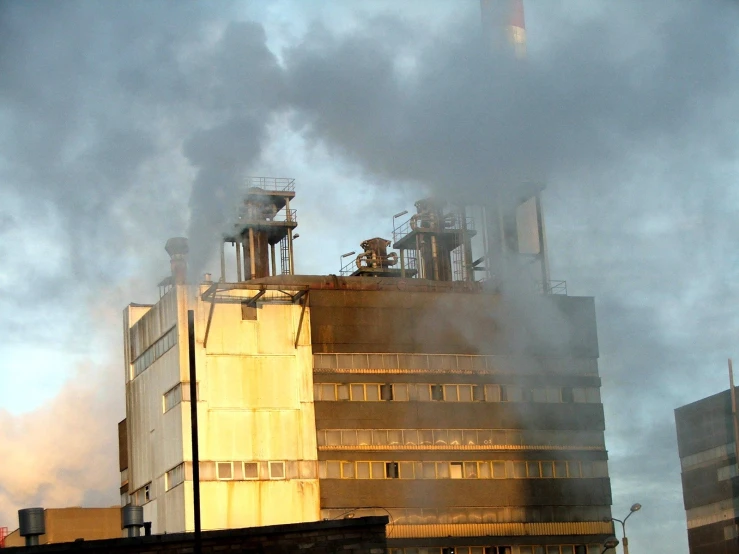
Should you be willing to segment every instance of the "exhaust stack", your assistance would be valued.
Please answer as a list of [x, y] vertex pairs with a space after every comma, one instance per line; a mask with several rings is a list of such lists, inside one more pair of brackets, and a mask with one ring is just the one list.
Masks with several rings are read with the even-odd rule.
[[511, 51], [516, 58], [521, 59], [526, 58], [526, 38], [525, 21], [523, 0], [481, 0], [481, 11], [483, 30], [485, 36], [489, 44], [496, 49]]
[[34, 508], [22, 509], [18, 511], [19, 525], [19, 534], [24, 537], [26, 546], [34, 546], [39, 545], [39, 536], [45, 534], [45, 520], [44, 509], [39, 506]]
[[187, 255], [189, 251], [188, 242], [187, 238], [181, 237], [173, 237], [168, 240], [164, 248], [170, 256], [170, 260], [172, 277], [172, 284], [177, 285], [182, 285], [186, 283], [187, 277]]

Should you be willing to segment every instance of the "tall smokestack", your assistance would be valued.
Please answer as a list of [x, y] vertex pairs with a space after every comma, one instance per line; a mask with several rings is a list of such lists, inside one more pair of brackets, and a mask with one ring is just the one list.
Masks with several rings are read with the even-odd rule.
[[187, 255], [189, 251], [188, 242], [187, 238], [181, 237], [175, 237], [169, 239], [165, 245], [165, 249], [170, 256], [172, 279], [173, 284], [178, 285], [185, 284], [187, 279]]
[[523, 0], [481, 0], [481, 12], [484, 35], [491, 46], [497, 49], [504, 49], [512, 52], [515, 57], [521, 59], [526, 57], [526, 36]]

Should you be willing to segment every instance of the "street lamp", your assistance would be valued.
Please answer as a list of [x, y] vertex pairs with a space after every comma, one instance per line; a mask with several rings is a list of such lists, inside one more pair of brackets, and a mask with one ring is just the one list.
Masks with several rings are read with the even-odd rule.
[[409, 212], [406, 210], [403, 211], [398, 213], [393, 216], [393, 219], [395, 219], [402, 216], [407, 214]]
[[603, 549], [601, 553], [602, 554], [604, 554], [607, 550], [611, 549], [615, 549], [618, 545], [619, 543], [618, 539], [614, 536], [607, 538], [606, 540], [603, 544]]
[[623, 550], [624, 554], [629, 554], [628, 545], [628, 539], [626, 535], [626, 522], [631, 515], [641, 509], [641, 504], [636, 503], [631, 506], [629, 514], [622, 520], [615, 518], [610, 518], [604, 517], [603, 520], [605, 522], [615, 521], [620, 523], [622, 527], [623, 545]]

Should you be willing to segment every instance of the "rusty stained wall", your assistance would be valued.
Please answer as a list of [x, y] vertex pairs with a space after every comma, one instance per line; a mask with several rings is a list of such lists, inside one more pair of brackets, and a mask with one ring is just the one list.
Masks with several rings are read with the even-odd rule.
[[598, 358], [598, 347], [593, 298], [550, 295], [531, 295], [523, 299], [503, 299], [499, 295], [484, 293], [468, 293], [416, 292], [397, 290], [368, 291], [358, 290], [311, 290], [310, 295], [313, 353], [332, 352], [387, 353], [410, 352], [472, 354], [500, 354], [525, 353], [533, 355]]
[[[598, 349], [593, 298], [534, 295], [513, 301], [488, 293], [386, 290], [311, 290], [310, 297], [315, 379], [317, 383], [379, 383], [496, 384], [526, 387], [600, 387], [597, 364]], [[420, 401], [316, 401], [317, 429], [463, 429], [528, 430], [576, 437], [553, 449], [499, 445], [492, 451], [482, 446], [425, 448], [409, 446], [321, 447], [320, 460], [359, 461], [572, 460], [608, 460], [603, 439], [605, 424], [601, 403], [466, 402]], [[611, 502], [609, 478], [522, 479], [321, 479], [321, 507], [330, 511], [365, 506], [381, 506], [392, 511], [429, 509], [448, 513], [442, 536], [455, 535], [448, 545], [465, 544], [465, 518], [455, 520], [454, 509], [497, 507], [541, 507], [553, 518], [535, 532], [547, 535], [550, 527], [575, 536], [587, 527], [588, 537], [581, 537], [584, 543], [596, 538], [591, 533], [607, 534], [609, 526], [600, 522], [600, 514], [608, 514]], [[404, 529], [405, 546], [423, 546], [431, 531]], [[539, 536], [539, 544], [558, 544], [555, 537]], [[592, 507], [588, 525], [582, 526], [582, 514]], [[514, 521], [500, 521], [504, 525], [520, 525]]]
[[[198, 405], [201, 460], [246, 462], [286, 462], [286, 469], [300, 463], [301, 475], [281, 479], [262, 474], [255, 480], [213, 481], [201, 484], [201, 499], [204, 528], [216, 529], [320, 520], [320, 502], [317, 471], [317, 454], [310, 340], [310, 317], [308, 309], [304, 314], [302, 336], [296, 348], [295, 343], [302, 306], [289, 303], [265, 301], [245, 317], [240, 304], [218, 303], [213, 310], [207, 345], [203, 344], [211, 305], [190, 294], [189, 304], [196, 312], [196, 353], [201, 401]], [[189, 411], [183, 414], [184, 460], [191, 460]], [[187, 529], [192, 528], [191, 498], [192, 488], [187, 482], [184, 488], [187, 511]], [[187, 364], [183, 364], [182, 374], [184, 378]]]

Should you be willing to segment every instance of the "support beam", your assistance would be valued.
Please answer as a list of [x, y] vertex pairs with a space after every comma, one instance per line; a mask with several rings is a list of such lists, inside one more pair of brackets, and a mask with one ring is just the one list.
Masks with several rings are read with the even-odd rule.
[[301, 313], [298, 324], [298, 327], [296, 333], [295, 345], [295, 349], [297, 349], [300, 336], [305, 313], [309, 300], [309, 295], [306, 290], [306, 294], [305, 299], [303, 302]]

